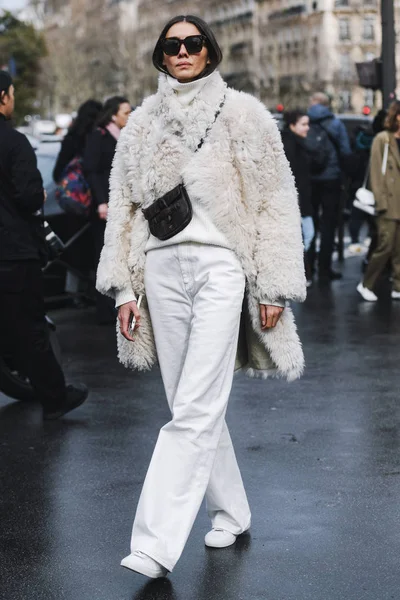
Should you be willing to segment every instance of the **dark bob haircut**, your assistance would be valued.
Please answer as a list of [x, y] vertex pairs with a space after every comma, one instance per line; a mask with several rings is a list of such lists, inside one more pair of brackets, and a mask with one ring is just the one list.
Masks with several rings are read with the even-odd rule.
[[206, 46], [208, 51], [210, 63], [206, 67], [206, 68], [198, 77], [198, 79], [206, 76], [212, 73], [218, 66], [221, 62], [223, 57], [221, 49], [209, 25], [204, 20], [199, 17], [191, 15], [181, 15], [173, 18], [165, 25], [160, 35], [155, 47], [152, 58], [153, 63], [156, 69], [164, 73], [169, 74], [166, 68], [163, 64], [163, 52], [161, 47], [161, 43], [170, 28], [177, 23], [186, 22], [190, 23], [196, 26], [200, 33], [206, 37]]
[[290, 125], [296, 125], [297, 123], [302, 117], [307, 116], [307, 112], [300, 109], [296, 109], [294, 110], [285, 112], [283, 116], [283, 120], [286, 128], [289, 128]]

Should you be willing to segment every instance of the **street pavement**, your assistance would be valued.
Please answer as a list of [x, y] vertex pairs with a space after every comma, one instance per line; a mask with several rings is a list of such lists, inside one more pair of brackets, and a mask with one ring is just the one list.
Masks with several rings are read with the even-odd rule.
[[227, 417], [253, 513], [252, 532], [239, 538], [235, 546], [221, 550], [206, 549], [203, 540], [210, 523], [202, 507], [182, 557], [170, 577], [154, 582], [121, 568], [118, 563], [129, 551], [130, 532], [136, 504], [158, 432], [169, 416], [158, 370], [144, 374], [129, 372], [117, 363], [113, 327], [97, 327], [92, 310], [65, 309], [52, 312], [63, 350], [65, 371], [70, 382], [84, 381], [92, 390], [86, 404], [60, 421], [43, 424], [38, 406], [14, 402], [0, 395], [0, 600], [400, 600], [400, 405], [399, 401], [400, 303], [390, 302], [388, 292], [377, 305], [362, 303], [355, 290], [360, 268], [359, 257], [346, 261], [344, 280], [327, 287], [313, 286], [305, 304], [294, 307], [308, 365], [303, 379], [290, 384], [278, 380], [259, 381], [236, 375]]

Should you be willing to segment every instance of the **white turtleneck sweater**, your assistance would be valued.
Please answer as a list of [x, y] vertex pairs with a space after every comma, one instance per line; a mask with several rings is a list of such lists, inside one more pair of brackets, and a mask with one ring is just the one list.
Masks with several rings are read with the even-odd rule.
[[[196, 200], [191, 198], [193, 215], [191, 221], [187, 227], [175, 236], [163, 242], [151, 234], [145, 248], [146, 253], [153, 250], [172, 245], [188, 242], [210, 245], [226, 248], [232, 250], [232, 247], [226, 237], [215, 225], [207, 212]], [[195, 81], [186, 83], [182, 83], [167, 75], [167, 81], [173, 89], [177, 97], [183, 108], [188, 107], [206, 83], [210, 76], [205, 77]], [[116, 298], [116, 307], [128, 302], [136, 300], [134, 293], [131, 289], [117, 291]], [[284, 307], [286, 302], [280, 300], [275, 302], [271, 302], [266, 299], [262, 304], [266, 304]]]

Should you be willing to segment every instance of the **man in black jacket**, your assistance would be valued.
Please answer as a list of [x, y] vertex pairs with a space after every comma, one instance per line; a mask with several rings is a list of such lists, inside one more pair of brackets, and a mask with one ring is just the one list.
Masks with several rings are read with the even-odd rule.
[[0, 354], [7, 354], [28, 377], [37, 397], [43, 407], [44, 419], [56, 419], [82, 404], [88, 395], [86, 386], [66, 386], [63, 372], [51, 348], [45, 316], [41, 267], [46, 261], [46, 250], [41, 213], [45, 198], [42, 179], [36, 165], [36, 156], [26, 137], [12, 128], [8, 122], [14, 110], [14, 89], [10, 75], [4, 71], [0, 71]]

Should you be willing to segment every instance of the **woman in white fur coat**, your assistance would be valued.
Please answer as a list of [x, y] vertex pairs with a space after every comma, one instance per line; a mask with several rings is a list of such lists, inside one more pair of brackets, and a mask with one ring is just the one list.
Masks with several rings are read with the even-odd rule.
[[[303, 355], [288, 300], [303, 301], [306, 293], [300, 218], [296, 191], [275, 121], [261, 103], [249, 95], [228, 88], [216, 69], [223, 55], [208, 25], [197, 17], [175, 17], [165, 26], [155, 47], [153, 62], [160, 73], [158, 92], [144, 101], [131, 117], [119, 140], [111, 174], [108, 222], [97, 278], [97, 290], [114, 298], [119, 309], [118, 349], [121, 362], [138, 369], [150, 368], [157, 356], [172, 417], [160, 432], [140, 498], [133, 527], [130, 554], [120, 564], [152, 578], [165, 576], [177, 563], [205, 495], [212, 528], [205, 538], [206, 545], [219, 548], [233, 544], [238, 536], [250, 528], [250, 511], [225, 419], [237, 354], [238, 365], [247, 366], [252, 375], [278, 374], [292, 380], [302, 375]], [[171, 238], [161, 240], [143, 212], [151, 206], [161, 207], [156, 201], [183, 182], [192, 206], [192, 220]], [[134, 315], [136, 322], [134, 334], [128, 323]], [[145, 295], [139, 310], [136, 302], [139, 295]], [[170, 211], [173, 221], [178, 216]]]

